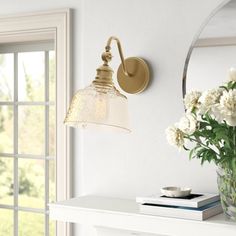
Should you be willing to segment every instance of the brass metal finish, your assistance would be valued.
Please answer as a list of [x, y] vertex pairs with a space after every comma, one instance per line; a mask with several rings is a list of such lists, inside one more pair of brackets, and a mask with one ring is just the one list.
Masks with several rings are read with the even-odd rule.
[[122, 64], [119, 67], [117, 73], [117, 77], [119, 85], [125, 92], [132, 94], [141, 93], [147, 86], [149, 82], [149, 69], [146, 63], [143, 59], [136, 57], [131, 57], [126, 59], [125, 60], [125, 65], [127, 66], [129, 75], [127, 76], [123, 69]]
[[127, 70], [124, 58], [122, 49], [121, 44], [118, 38], [114, 36], [112, 36], [108, 39], [107, 43], [106, 48], [105, 46], [106, 51], [110, 51], [111, 47], [110, 47], [112, 40], [115, 40], [117, 43], [119, 53], [122, 64], [122, 67], [124, 72], [127, 76], [129, 75]]
[[123, 54], [121, 45], [119, 39], [113, 36], [108, 39], [105, 50], [102, 54], [103, 65], [98, 68], [96, 77], [92, 84], [98, 87], [110, 88], [114, 86], [112, 79], [113, 71], [108, 64], [112, 60], [112, 55], [110, 51], [111, 49], [111, 44], [112, 40], [115, 40], [117, 44], [120, 57], [121, 61], [121, 65], [119, 67], [117, 74], [118, 82], [120, 86], [125, 92], [133, 94], [142, 92], [147, 86], [149, 81], [149, 70], [147, 65], [143, 59], [136, 57], [130, 57], [125, 60]]
[[105, 88], [114, 87], [114, 84], [112, 80], [113, 71], [110, 66], [104, 63], [104, 65], [100, 66], [97, 70], [97, 75], [93, 83], [96, 86], [103, 87]]

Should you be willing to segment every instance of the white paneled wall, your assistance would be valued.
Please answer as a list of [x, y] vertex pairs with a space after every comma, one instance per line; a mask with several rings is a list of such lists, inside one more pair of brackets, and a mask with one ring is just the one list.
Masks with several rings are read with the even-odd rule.
[[[159, 190], [160, 186], [173, 185], [191, 186], [194, 191], [207, 191], [212, 192], [216, 191], [216, 177], [214, 165], [206, 165], [202, 168], [198, 160], [189, 162], [186, 151], [180, 152], [167, 144], [165, 136], [165, 130], [167, 126], [176, 122], [184, 112], [182, 101], [181, 80], [185, 59], [192, 41], [195, 35], [205, 20], [222, 1], [207, 0], [203, 1], [185, 0], [176, 1], [172, 0], [122, 0], [118, 1], [104, 0], [97, 1], [91, 0], [85, 0], [83, 8], [83, 75], [84, 83], [88, 84], [95, 75], [95, 69], [101, 63], [100, 55], [108, 37], [113, 34], [119, 37], [123, 46], [125, 56], [139, 56], [145, 58], [150, 64], [152, 71], [152, 82], [150, 86], [144, 93], [137, 95], [127, 95], [129, 100], [131, 121], [133, 132], [128, 135], [99, 133], [93, 132], [84, 132], [83, 145], [83, 172], [81, 190], [85, 193], [131, 198], [141, 194], [150, 194]], [[115, 43], [112, 49], [114, 57], [111, 64], [115, 70], [120, 62]], [[81, 147], [78, 142], [77, 151]]]
[[[95, 75], [95, 69], [101, 64], [100, 55], [108, 37], [114, 35], [119, 37], [123, 46], [125, 56], [141, 56], [150, 63], [152, 74], [152, 81], [150, 87], [143, 93], [139, 95], [128, 95], [133, 132], [128, 135], [84, 132], [76, 130], [74, 134], [74, 179], [75, 195], [88, 193], [92, 194], [131, 198], [141, 194], [150, 194], [157, 191], [163, 185], [177, 185], [190, 186], [196, 191], [216, 191], [216, 179], [214, 166], [208, 165], [201, 167], [198, 161], [188, 161], [187, 153], [178, 151], [167, 144], [164, 132], [167, 126], [177, 121], [183, 112], [181, 93], [181, 79], [183, 72], [184, 62], [190, 45], [196, 33], [202, 24], [212, 11], [225, 1], [221, 0], [101, 0], [52, 0], [45, 1], [20, 0], [9, 0], [1, 2], [0, 15], [19, 13], [67, 7], [74, 8], [73, 39], [73, 54], [74, 63], [73, 76], [74, 90], [78, 89], [81, 85], [90, 83]], [[116, 47], [114, 45], [112, 50], [114, 57], [111, 64], [115, 71], [119, 64], [119, 58]]]

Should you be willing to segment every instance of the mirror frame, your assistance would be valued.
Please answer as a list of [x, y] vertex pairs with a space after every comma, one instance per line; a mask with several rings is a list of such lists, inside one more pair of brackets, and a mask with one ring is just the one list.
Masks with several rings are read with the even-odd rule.
[[232, 1], [230, 0], [226, 0], [222, 2], [218, 7], [214, 9], [211, 13], [204, 21], [201, 25], [198, 31], [195, 35], [193, 39], [187, 54], [185, 61], [183, 74], [182, 79], [182, 97], [184, 98], [186, 94], [187, 73], [188, 69], [189, 62], [195, 45], [204, 28], [205, 28], [211, 19], [215, 16], [217, 12], [221, 9], [227, 4]]

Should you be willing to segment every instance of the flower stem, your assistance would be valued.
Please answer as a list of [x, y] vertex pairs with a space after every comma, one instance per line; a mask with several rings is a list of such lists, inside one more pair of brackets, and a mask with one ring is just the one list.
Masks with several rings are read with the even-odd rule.
[[191, 141], [193, 141], [199, 144], [203, 147], [209, 150], [212, 150], [216, 155], [216, 156], [220, 157], [220, 155], [214, 150], [203, 143], [196, 139], [192, 138], [188, 136], [187, 138]]
[[236, 132], [235, 134], [236, 130], [234, 125], [233, 130], [233, 140], [234, 148], [233, 146], [234, 154], [234, 159], [236, 155]]

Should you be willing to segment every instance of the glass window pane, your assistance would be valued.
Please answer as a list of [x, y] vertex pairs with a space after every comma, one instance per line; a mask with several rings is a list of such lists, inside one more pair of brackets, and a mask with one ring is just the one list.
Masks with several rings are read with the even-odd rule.
[[19, 175], [18, 179], [19, 183], [19, 206], [35, 208], [44, 208], [45, 202], [44, 204], [45, 188], [45, 179], [44, 181], [45, 169], [44, 160], [26, 159], [22, 159], [20, 158], [18, 164], [19, 162]]
[[11, 106], [7, 106], [3, 105], [5, 106], [0, 106], [0, 153], [13, 153], [13, 107]]
[[13, 203], [13, 160], [14, 162], [13, 158], [0, 157], [0, 204], [12, 205]]
[[5, 236], [13, 236], [13, 210], [5, 209], [0, 209], [0, 235]]
[[44, 52], [24, 52], [18, 54], [18, 80], [19, 78], [18, 87], [18, 93], [19, 101], [44, 101], [45, 95], [44, 97], [45, 85], [45, 56]]
[[18, 124], [19, 128], [18, 135], [18, 149], [19, 153], [24, 154], [34, 154], [43, 155], [45, 150], [44, 146], [45, 134], [45, 108], [42, 106], [19, 106], [19, 117]]
[[49, 155], [51, 156], [55, 156], [56, 140], [56, 115], [55, 106], [50, 106], [49, 111]]
[[44, 216], [43, 214], [28, 212], [19, 212], [19, 228], [18, 232], [19, 236], [44, 236]]
[[56, 64], [55, 57], [55, 51], [49, 51], [49, 100], [51, 101], [55, 101], [56, 93], [56, 69], [55, 62]]
[[49, 236], [55, 236], [56, 234], [56, 222], [51, 220], [49, 222]]
[[56, 173], [56, 169], [55, 162], [54, 160], [50, 160], [49, 163], [49, 202], [55, 202], [56, 200], [56, 188], [55, 183]]
[[14, 77], [14, 54], [10, 53], [12, 54], [0, 54], [0, 101], [13, 101], [13, 97], [14, 93], [13, 91]]

